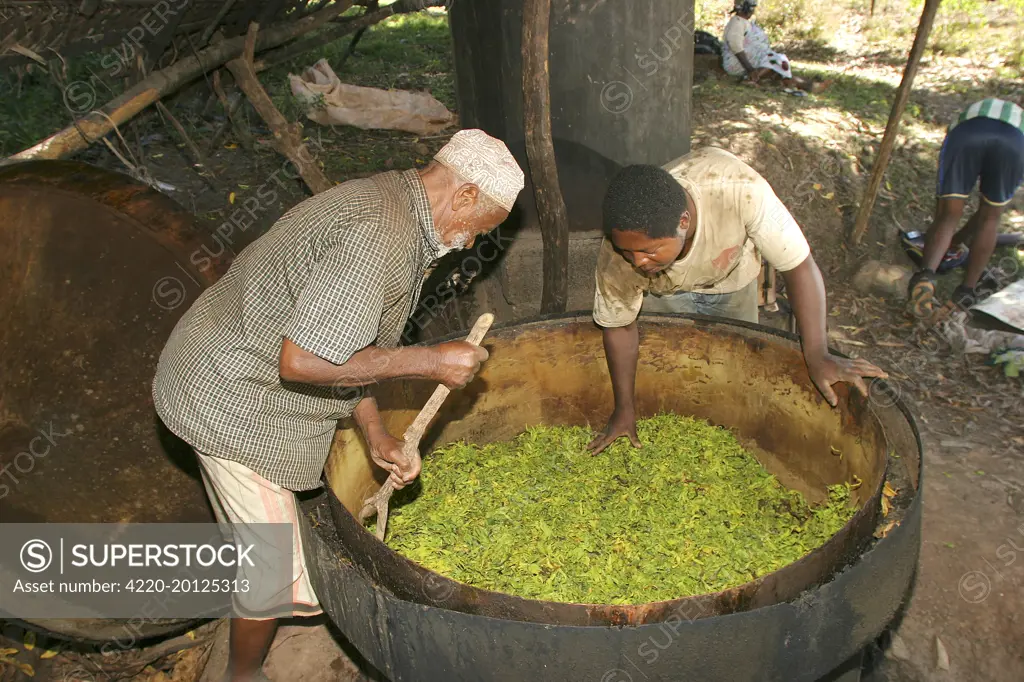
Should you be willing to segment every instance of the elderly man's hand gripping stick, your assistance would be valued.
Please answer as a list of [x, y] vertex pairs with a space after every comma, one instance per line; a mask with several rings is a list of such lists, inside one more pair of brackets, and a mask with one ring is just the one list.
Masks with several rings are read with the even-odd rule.
[[[393, 492], [415, 479], [421, 468], [421, 460], [419, 452], [419, 443], [429, 423], [437, 413], [451, 390], [445, 385], [439, 385], [416, 418], [406, 431], [399, 452], [395, 448], [400, 442], [390, 436], [377, 442], [377, 446], [371, 443], [371, 455], [376, 463], [392, 473], [376, 494], [364, 501], [364, 506], [358, 515], [361, 522], [377, 514], [377, 538], [383, 542], [386, 531], [390, 499]], [[466, 341], [481, 350], [486, 360], [486, 351], [478, 346], [495, 319], [492, 314], [486, 313], [478, 318]], [[395, 462], [395, 454], [401, 459], [401, 464]], [[375, 452], [378, 446], [388, 451]]]

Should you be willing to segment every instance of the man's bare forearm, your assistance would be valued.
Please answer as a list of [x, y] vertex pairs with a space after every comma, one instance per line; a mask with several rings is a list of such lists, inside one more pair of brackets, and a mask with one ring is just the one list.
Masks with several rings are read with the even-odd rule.
[[637, 323], [635, 321], [625, 327], [611, 328], [603, 328], [603, 343], [614, 395], [615, 411], [621, 415], [635, 415], [635, 379], [638, 361], [639, 347], [639, 336]]
[[436, 379], [438, 374], [438, 364], [436, 355], [430, 347], [403, 347], [388, 349], [369, 346], [355, 353], [343, 365], [336, 365], [303, 350], [289, 340], [283, 339], [279, 368], [281, 378], [287, 381], [325, 386], [359, 387], [383, 381], [402, 378], [423, 379]]
[[826, 293], [821, 273], [812, 257], [808, 256], [802, 263], [792, 270], [782, 273], [799, 330], [804, 357], [810, 363], [817, 361], [828, 354], [826, 324]]
[[364, 397], [357, 405], [353, 413], [353, 417], [369, 443], [376, 437], [386, 433], [378, 407], [375, 398], [371, 397]]

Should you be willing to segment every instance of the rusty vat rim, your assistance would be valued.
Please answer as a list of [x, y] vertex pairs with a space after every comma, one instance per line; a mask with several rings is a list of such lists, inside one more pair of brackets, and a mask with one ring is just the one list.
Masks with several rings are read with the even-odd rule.
[[[894, 465], [891, 449], [887, 452], [885, 465], [869, 497], [850, 521], [824, 544], [794, 562], [754, 580], [726, 590], [670, 600], [626, 605], [586, 604], [529, 599], [475, 587], [448, 578], [402, 556], [366, 530], [342, 504], [325, 479], [324, 484], [344, 558], [361, 569], [376, 584], [401, 600], [469, 614], [552, 625], [629, 626], [661, 622], [673, 617], [694, 620], [752, 610], [798, 599], [801, 595], [832, 580], [835, 575], [857, 563], [861, 556], [884, 539], [872, 537], [880, 522], [880, 497]], [[706, 330], [725, 327], [741, 329], [745, 337], [787, 342], [799, 348], [799, 339], [795, 334], [755, 324], [700, 315], [668, 314], [644, 314], [640, 321], [676, 323], [683, 322]], [[492, 333], [521, 329], [552, 323], [572, 324], [593, 323], [588, 311], [539, 316], [494, 327]], [[895, 391], [883, 380], [880, 387], [891, 400], [884, 410], [895, 406], [911, 429], [918, 458], [917, 469], [921, 472], [923, 446], [914, 417]], [[894, 509], [903, 514], [919, 496], [918, 485], [911, 495], [902, 495], [892, 502]], [[431, 344], [462, 338], [462, 333], [431, 340]], [[872, 406], [867, 418], [882, 422]], [[848, 355], [829, 349], [841, 358]], [[853, 397], [852, 390], [841, 392]]]
[[[195, 216], [172, 198], [126, 174], [75, 160], [32, 160], [0, 166], [0, 193], [6, 190], [45, 191], [59, 192], [67, 196], [88, 198], [108, 209], [114, 211], [173, 255], [180, 266], [208, 287], [215, 283], [227, 270], [235, 256], [222, 246], [213, 251], [206, 247], [207, 238], [194, 226]], [[197, 267], [191, 257], [200, 250], [204, 250], [204, 259], [210, 263], [207, 267]], [[188, 215], [189, 230], [181, 229], [180, 216]]]

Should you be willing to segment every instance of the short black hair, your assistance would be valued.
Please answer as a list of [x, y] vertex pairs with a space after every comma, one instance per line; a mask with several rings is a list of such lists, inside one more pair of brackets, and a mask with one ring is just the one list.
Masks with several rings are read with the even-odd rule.
[[603, 201], [603, 230], [610, 237], [612, 230], [644, 233], [655, 240], [677, 235], [681, 215], [687, 210], [688, 200], [686, 191], [674, 177], [662, 168], [652, 165], [629, 165], [620, 170], [610, 182]]

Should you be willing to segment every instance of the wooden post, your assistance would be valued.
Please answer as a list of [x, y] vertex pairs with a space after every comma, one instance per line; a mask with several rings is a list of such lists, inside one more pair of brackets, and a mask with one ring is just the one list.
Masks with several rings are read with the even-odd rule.
[[549, 32], [551, 0], [523, 0], [522, 69], [524, 97], [524, 128], [527, 157], [542, 236], [543, 250], [543, 285], [541, 305], [541, 313], [564, 312], [567, 304], [568, 286], [568, 223], [567, 212], [560, 188], [551, 132], [549, 76]]
[[899, 126], [912, 86], [920, 60], [928, 39], [940, 0], [925, 0], [915, 39], [909, 54], [903, 77], [898, 89], [879, 150], [872, 169], [872, 174], [861, 201], [851, 237], [852, 244], [859, 244], [867, 230], [870, 216], [892, 152]]

